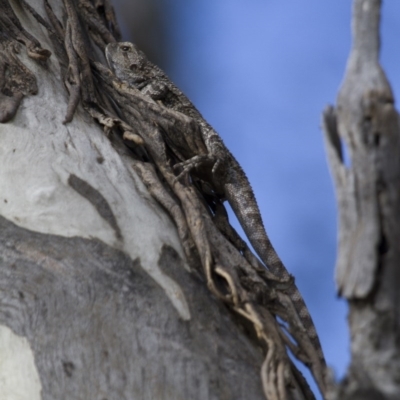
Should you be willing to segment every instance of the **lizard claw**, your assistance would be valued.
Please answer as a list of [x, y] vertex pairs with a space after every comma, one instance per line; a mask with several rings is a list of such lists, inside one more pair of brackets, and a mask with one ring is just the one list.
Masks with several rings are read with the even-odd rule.
[[[213, 163], [214, 159], [208, 155], [197, 155], [185, 161], [178, 163], [173, 166], [174, 171], [181, 170], [181, 172], [177, 175], [176, 180], [179, 180], [184, 176], [188, 174], [194, 169], [199, 167], [203, 165]], [[216, 167], [214, 166], [218, 164], [218, 161], [214, 163], [213, 172], [215, 168]]]
[[219, 159], [217, 159], [214, 164], [212, 170], [212, 176], [216, 176], [217, 174], [217, 172], [219, 168], [223, 167], [223, 162]]

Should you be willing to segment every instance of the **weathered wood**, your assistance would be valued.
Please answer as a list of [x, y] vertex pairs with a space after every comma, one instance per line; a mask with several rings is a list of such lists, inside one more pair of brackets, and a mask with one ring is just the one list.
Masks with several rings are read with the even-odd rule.
[[[353, 13], [353, 43], [344, 79], [339, 92], [336, 110], [330, 106], [324, 113], [324, 126], [327, 152], [336, 188], [339, 210], [339, 244], [336, 271], [336, 280], [339, 294], [348, 299], [350, 307], [350, 324], [352, 347], [352, 362], [340, 396], [356, 394], [359, 390], [372, 388], [390, 398], [400, 398], [400, 350], [398, 340], [400, 322], [398, 289], [400, 281], [400, 130], [398, 114], [395, 109], [392, 91], [384, 72], [379, 63], [379, 45], [380, 0], [354, 0]], [[345, 160], [344, 151], [348, 151], [349, 160]]]

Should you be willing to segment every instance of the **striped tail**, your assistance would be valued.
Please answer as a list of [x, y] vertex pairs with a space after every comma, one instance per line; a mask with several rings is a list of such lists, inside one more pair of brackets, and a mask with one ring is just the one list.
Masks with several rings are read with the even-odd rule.
[[[235, 164], [229, 169], [224, 186], [224, 192], [227, 199], [247, 236], [251, 244], [263, 262], [274, 275], [285, 280], [291, 277], [272, 245], [266, 233], [258, 206], [253, 192], [249, 182], [244, 172], [233, 156], [231, 161]], [[315, 378], [322, 392], [324, 393], [326, 384], [325, 381], [325, 374], [326, 364], [321, 345], [313, 322], [310, 314], [301, 295], [294, 282], [285, 291], [289, 296], [298, 315], [305, 331], [318, 356], [317, 365], [313, 361], [311, 367]], [[311, 360], [316, 358], [312, 354], [308, 354]]]

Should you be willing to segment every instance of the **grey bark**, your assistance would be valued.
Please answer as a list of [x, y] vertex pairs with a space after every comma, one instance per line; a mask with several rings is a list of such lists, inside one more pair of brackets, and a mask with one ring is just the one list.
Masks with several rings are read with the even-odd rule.
[[171, 167], [174, 151], [163, 141], [163, 134], [173, 131], [195, 132], [198, 127], [191, 119], [151, 103], [136, 90], [117, 80], [104, 65], [103, 51], [106, 44], [118, 40], [118, 28], [110, 3], [106, 0], [29, 1], [0, 0], [0, 236], [0, 394], [4, 399], [241, 399], [245, 398], [277, 400], [314, 398], [306, 382], [288, 355], [288, 347], [298, 359], [307, 364], [308, 360], [302, 346], [302, 326], [282, 283], [271, 278], [229, 224], [222, 203], [216, 203], [202, 186], [178, 181]]
[[[166, 245], [161, 249], [156, 267], [181, 288], [193, 318], [185, 319], [180, 316], [162, 287], [145, 271], [139, 257], [134, 259], [99, 240], [44, 234], [23, 229], [1, 217], [0, 226], [3, 238], [0, 242], [1, 261], [0, 276], [1, 297], [0, 308], [0, 323], [28, 340], [30, 348], [16, 351], [11, 357], [19, 357], [17, 351], [31, 351], [40, 381], [39, 393], [25, 393], [22, 388], [30, 389], [30, 379], [26, 376], [16, 383], [14, 376], [4, 375], [7, 381], [0, 383], [2, 399], [13, 400], [19, 398], [70, 399], [224, 399], [263, 398], [259, 374], [259, 364], [262, 360], [256, 348], [244, 337], [221, 304], [211, 297], [200, 281], [186, 271], [180, 256], [172, 247]], [[23, 392], [21, 397], [14, 397], [18, 389]], [[3, 352], [1, 365], [5, 365]]]
[[[264, 399], [260, 376], [263, 355], [253, 340], [246, 335], [224, 305], [213, 297], [204, 284], [204, 279], [188, 265], [174, 225], [163, 209], [152, 199], [132, 168], [130, 159], [116, 143], [112, 144], [100, 127], [79, 106], [71, 123], [62, 125], [68, 106], [68, 97], [61, 79], [63, 62], [47, 32], [19, 2], [10, 3], [25, 29], [39, 41], [42, 49], [50, 49], [53, 55], [43, 62], [28, 56], [20, 44], [20, 53], [11, 55], [37, 80], [37, 95], [21, 98], [16, 78], [25, 76], [8, 67], [4, 85], [11, 85], [1, 104], [7, 123], [0, 124], [0, 396], [4, 400], [27, 399]], [[60, 21], [65, 21], [65, 10], [61, 1], [51, 4]], [[31, 6], [47, 20], [43, 2], [31, 1]], [[19, 109], [14, 107], [13, 92], [21, 101]], [[1, 54], [5, 57], [9, 42], [3, 42]], [[7, 32], [6, 23], [1, 21], [2, 32]]]
[[[400, 350], [399, 346], [400, 298], [398, 289], [400, 281], [400, 126], [391, 88], [379, 61], [380, 36], [379, 32], [381, 0], [354, 0], [352, 29], [353, 41], [344, 79], [339, 92], [336, 109], [330, 106], [324, 113], [324, 126], [326, 147], [337, 194], [339, 213], [339, 244], [336, 268], [336, 281], [339, 294], [349, 301], [349, 323], [351, 334], [351, 363], [346, 377], [338, 389], [337, 399], [375, 398], [400, 399]], [[343, 147], [347, 149], [350, 161], [345, 161]]]

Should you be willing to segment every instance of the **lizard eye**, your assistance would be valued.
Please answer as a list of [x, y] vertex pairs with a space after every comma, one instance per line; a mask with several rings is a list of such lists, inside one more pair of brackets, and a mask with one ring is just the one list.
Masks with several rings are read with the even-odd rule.
[[130, 47], [128, 46], [121, 46], [121, 50], [124, 51], [129, 51], [130, 49]]

